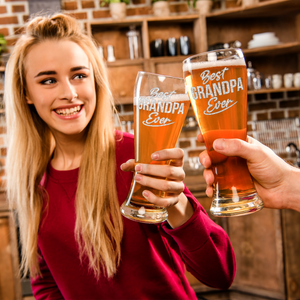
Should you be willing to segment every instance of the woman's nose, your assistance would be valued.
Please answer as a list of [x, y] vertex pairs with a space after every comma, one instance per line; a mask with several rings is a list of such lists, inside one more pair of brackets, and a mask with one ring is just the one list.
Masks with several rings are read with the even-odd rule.
[[64, 82], [62, 85], [59, 98], [62, 100], [66, 100], [71, 101], [75, 98], [79, 97], [78, 96], [74, 87], [70, 82]]

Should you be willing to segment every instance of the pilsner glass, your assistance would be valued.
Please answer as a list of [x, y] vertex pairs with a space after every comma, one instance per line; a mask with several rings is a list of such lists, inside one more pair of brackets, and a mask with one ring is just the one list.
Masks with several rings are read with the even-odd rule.
[[[136, 79], [134, 94], [134, 119], [135, 163], [154, 164], [164, 165], [170, 163], [170, 161], [152, 161], [151, 154], [160, 150], [173, 148], [175, 147], [185, 119], [190, 105], [190, 101], [185, 89], [184, 79], [145, 72], [139, 72]], [[121, 206], [121, 213], [129, 219], [144, 223], [160, 223], [166, 220], [168, 216], [166, 208], [158, 207], [147, 201], [142, 194], [143, 190], [148, 190], [160, 197], [166, 196], [164, 192], [142, 186], [133, 179], [127, 199]]]
[[228, 157], [218, 153], [212, 147], [214, 140], [220, 138], [235, 138], [246, 140], [247, 132], [246, 128], [247, 124], [247, 78], [245, 61], [241, 49], [221, 49], [198, 54], [184, 60], [183, 65], [183, 72], [190, 100], [200, 128], [203, 135], [207, 150], [212, 162], [212, 168], [214, 175], [214, 192], [213, 199], [210, 210], [213, 215], [218, 216], [232, 216], [249, 214], [258, 211], [263, 208], [263, 203], [257, 194], [250, 174], [248, 170], [246, 160], [238, 157]]

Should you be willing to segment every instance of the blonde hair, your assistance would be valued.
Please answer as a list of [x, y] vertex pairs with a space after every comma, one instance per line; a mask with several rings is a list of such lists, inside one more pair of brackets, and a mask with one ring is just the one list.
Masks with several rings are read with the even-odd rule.
[[79, 246], [80, 259], [85, 255], [89, 258], [89, 265], [98, 279], [101, 272], [110, 278], [114, 275], [120, 262], [123, 227], [117, 195], [115, 177], [115, 136], [113, 122], [114, 105], [107, 78], [106, 70], [93, 41], [83, 33], [77, 21], [72, 17], [62, 14], [58, 14], [48, 17], [44, 16], [36, 17], [28, 22], [25, 32], [16, 43], [6, 68], [5, 97], [7, 120], [8, 151], [6, 168], [7, 172], [7, 194], [11, 207], [16, 209], [20, 226], [20, 237], [22, 245], [22, 257], [21, 268], [25, 274], [29, 271], [33, 277], [40, 274], [38, 259], [37, 237], [42, 214], [43, 202], [47, 196], [40, 183], [46, 169], [55, 145], [53, 137], [47, 125], [39, 116], [33, 106], [26, 103], [26, 89], [24, 61], [27, 54], [32, 46], [47, 40], [58, 40], [65, 39], [77, 43], [86, 53], [93, 67], [97, 100], [95, 112], [89, 125], [84, 151], [80, 166], [76, 199], [76, 214], [75, 237]]

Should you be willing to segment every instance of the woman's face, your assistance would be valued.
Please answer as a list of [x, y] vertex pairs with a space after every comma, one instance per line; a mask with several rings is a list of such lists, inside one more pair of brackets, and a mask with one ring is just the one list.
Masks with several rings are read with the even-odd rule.
[[91, 119], [95, 110], [96, 102], [96, 96], [93, 70], [88, 57], [80, 46], [73, 42], [65, 40], [57, 41], [53, 41], [49, 40], [31, 47], [25, 59], [25, 71], [27, 90], [26, 98], [28, 104], [34, 105], [38, 114], [48, 125], [56, 138], [60, 136], [75, 135], [83, 133]]

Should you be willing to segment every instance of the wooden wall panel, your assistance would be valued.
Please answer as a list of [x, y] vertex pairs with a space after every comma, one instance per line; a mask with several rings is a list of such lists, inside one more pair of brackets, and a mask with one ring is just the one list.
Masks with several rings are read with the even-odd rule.
[[285, 288], [283, 256], [281, 222], [280, 211], [265, 208], [261, 211], [250, 215], [239, 217], [228, 218], [229, 236], [236, 254], [237, 266], [237, 272], [234, 284], [234, 289], [238, 290], [251, 292], [259, 295], [273, 297], [276, 299], [285, 299]]
[[282, 213], [283, 235], [284, 244], [285, 262], [285, 266], [287, 290], [287, 300], [300, 300], [300, 213], [295, 211], [289, 210], [283, 210]]
[[123, 102], [132, 103], [133, 98], [134, 88], [136, 77], [138, 72], [144, 70], [143, 65], [134, 65], [132, 66], [110, 67], [108, 71], [110, 86], [117, 104]]
[[14, 227], [14, 225], [10, 217], [10, 213], [0, 212], [0, 300], [21, 300], [21, 287], [18, 275], [18, 256], [16, 238]]

